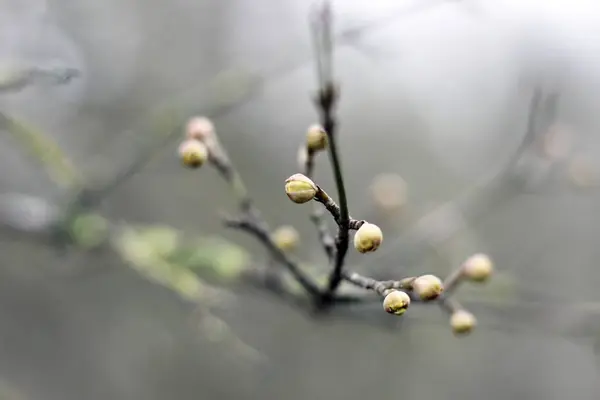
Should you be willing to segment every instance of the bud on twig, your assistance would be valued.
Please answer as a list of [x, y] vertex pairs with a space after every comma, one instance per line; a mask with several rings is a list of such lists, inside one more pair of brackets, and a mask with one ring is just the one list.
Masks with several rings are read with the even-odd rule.
[[325, 131], [322, 126], [316, 124], [309, 127], [307, 131], [306, 140], [307, 149], [312, 152], [315, 152], [323, 150], [327, 148], [328, 140], [327, 135]]
[[393, 290], [385, 296], [383, 303], [383, 307], [386, 312], [391, 314], [398, 315], [398, 316], [404, 314], [410, 304], [410, 298], [407, 293], [397, 290]]
[[195, 139], [187, 139], [181, 143], [178, 150], [179, 156], [183, 164], [184, 165], [190, 168], [197, 168], [201, 166], [205, 163], [208, 158], [208, 151], [205, 145], [201, 142]]
[[300, 239], [297, 231], [294, 227], [285, 225], [278, 228], [272, 235], [272, 239], [275, 245], [281, 250], [285, 252], [289, 252], [294, 250], [297, 248]]
[[493, 271], [493, 264], [491, 260], [487, 255], [483, 254], [475, 254], [467, 259], [462, 266], [462, 273], [464, 277], [472, 281], [479, 282], [483, 282], [487, 280], [491, 275]]
[[355, 249], [361, 253], [365, 253], [372, 252], [378, 249], [382, 242], [383, 238], [382, 231], [377, 225], [369, 223], [365, 223], [359, 228], [355, 234], [354, 239], [354, 245]]
[[190, 139], [194, 139], [204, 141], [208, 138], [214, 135], [215, 131], [214, 125], [208, 118], [204, 117], [193, 117], [187, 123], [185, 132], [186, 138]]
[[477, 322], [475, 316], [471, 313], [465, 310], [459, 310], [452, 313], [450, 321], [450, 324], [454, 333], [458, 335], [468, 334], [473, 330]]
[[444, 289], [442, 281], [437, 277], [433, 275], [423, 275], [416, 278], [412, 284], [413, 291], [418, 295], [421, 300], [426, 301], [430, 301], [435, 299], [439, 297], [442, 293]]
[[318, 189], [315, 183], [309, 178], [302, 174], [295, 174], [288, 178], [285, 182], [285, 191], [288, 197], [294, 202], [298, 204], [302, 204], [312, 200], [317, 193]]

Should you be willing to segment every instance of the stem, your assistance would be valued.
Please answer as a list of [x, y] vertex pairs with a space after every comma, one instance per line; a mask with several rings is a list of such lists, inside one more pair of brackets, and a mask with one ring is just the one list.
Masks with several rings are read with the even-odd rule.
[[334, 262], [333, 269], [329, 276], [327, 288], [323, 296], [322, 301], [324, 305], [329, 305], [334, 294], [342, 281], [342, 271], [345, 258], [349, 245], [349, 236], [350, 220], [346, 192], [337, 143], [336, 133], [335, 129], [336, 125], [333, 113], [334, 104], [337, 99], [338, 93], [333, 84], [329, 83], [320, 91], [318, 101], [319, 108], [321, 112], [322, 125], [327, 134], [329, 143], [329, 154], [338, 193], [340, 214], [338, 222], [338, 231], [336, 241], [336, 252]]

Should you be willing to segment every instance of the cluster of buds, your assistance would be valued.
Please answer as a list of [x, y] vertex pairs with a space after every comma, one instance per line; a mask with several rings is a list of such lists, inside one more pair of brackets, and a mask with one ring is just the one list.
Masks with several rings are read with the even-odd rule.
[[[475, 316], [455, 302], [441, 295], [446, 291], [450, 291], [461, 279], [479, 283], [487, 281], [493, 273], [493, 263], [487, 255], [480, 253], [471, 256], [444, 283], [438, 276], [427, 274], [396, 281], [381, 282], [355, 274], [346, 279], [367, 289], [373, 289], [383, 297], [383, 308], [387, 313], [398, 316], [403, 315], [413, 301], [430, 302], [447, 302], [445, 308], [451, 311], [450, 325], [456, 336], [470, 333], [477, 324]], [[189, 168], [199, 168], [210, 159], [212, 163], [219, 159], [219, 149], [214, 126], [210, 120], [204, 117], [194, 117], [189, 120], [185, 128], [185, 137], [178, 149], [180, 159], [183, 165]], [[285, 193], [293, 203], [302, 204], [314, 201], [321, 203], [341, 226], [341, 209], [329, 195], [307, 176], [297, 172], [285, 180]], [[405, 202], [406, 186], [402, 178], [396, 175], [381, 175], [372, 187], [372, 194], [380, 208], [386, 211], [398, 210]], [[383, 241], [382, 230], [376, 225], [363, 220], [356, 220], [349, 217], [347, 224], [350, 230], [356, 230], [353, 240], [355, 250], [362, 254], [374, 252], [380, 247]], [[328, 149], [328, 135], [321, 126], [315, 124], [308, 128], [304, 144], [301, 148], [302, 163], [305, 164], [306, 174], [310, 175], [312, 159], [316, 153]], [[269, 241], [283, 253], [291, 253], [297, 249], [300, 239], [298, 232], [293, 226], [285, 225], [270, 233]]]
[[[313, 200], [317, 200], [326, 204], [334, 204], [327, 194], [323, 191], [309, 178], [302, 174], [298, 173], [291, 176], [285, 180], [285, 193], [292, 202], [299, 204], [303, 204]], [[375, 224], [364, 222], [359, 228], [355, 234], [353, 243], [356, 250], [362, 254], [376, 251], [380, 246], [383, 240], [383, 235], [381, 229]], [[337, 205], [332, 206], [337, 208]]]
[[[447, 302], [445, 308], [450, 310], [450, 326], [455, 335], [465, 335], [470, 333], [477, 325], [476, 317], [470, 312], [461, 307], [457, 302], [441, 297], [445, 290], [445, 284], [435, 275], [428, 274], [412, 278], [407, 278], [400, 282], [396, 282], [394, 286], [402, 289], [389, 289], [384, 292], [383, 308], [387, 312], [394, 315], [403, 315], [410, 304], [410, 297], [408, 293], [412, 293], [413, 297], [425, 302], [430, 302], [436, 300]], [[461, 280], [465, 280], [477, 283], [483, 283], [491, 277], [494, 269], [492, 261], [486, 254], [477, 253], [466, 259], [452, 277], [448, 278], [447, 284], [452, 286]]]
[[[429, 302], [438, 299], [444, 290], [444, 286], [441, 280], [435, 275], [428, 274], [413, 278], [406, 278], [406, 285], [401, 285], [404, 289], [413, 293], [423, 302]], [[395, 315], [403, 315], [410, 304], [410, 297], [404, 290], [390, 289], [384, 293], [383, 307], [386, 312]]]
[[208, 118], [202, 117], [194, 117], [188, 121], [185, 130], [185, 139], [180, 145], [178, 149], [179, 158], [184, 166], [194, 169], [201, 167], [209, 158], [209, 152], [207, 142], [214, 137], [215, 131], [213, 123]]
[[[482, 283], [487, 281], [493, 273], [494, 269], [493, 263], [489, 256], [480, 252], [471, 256], [464, 261], [460, 268], [459, 273], [460, 278], [477, 283]], [[470, 312], [461, 308], [457, 308], [452, 313], [450, 319], [450, 325], [453, 331], [457, 335], [464, 335], [469, 333], [474, 329], [477, 324], [477, 318]]]

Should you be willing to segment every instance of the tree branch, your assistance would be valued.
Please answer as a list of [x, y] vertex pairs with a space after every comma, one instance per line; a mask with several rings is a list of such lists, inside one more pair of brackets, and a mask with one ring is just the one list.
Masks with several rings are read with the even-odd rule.
[[322, 297], [322, 306], [329, 306], [334, 294], [342, 280], [342, 271], [349, 244], [350, 219], [342, 169], [337, 142], [336, 123], [334, 112], [339, 93], [333, 81], [332, 52], [333, 43], [332, 34], [332, 19], [330, 2], [326, 1], [313, 14], [311, 24], [317, 63], [317, 70], [319, 89], [315, 102], [319, 112], [321, 124], [327, 135], [330, 160], [338, 193], [339, 203], [338, 231], [336, 237], [336, 248], [332, 271], [329, 276], [327, 288]]

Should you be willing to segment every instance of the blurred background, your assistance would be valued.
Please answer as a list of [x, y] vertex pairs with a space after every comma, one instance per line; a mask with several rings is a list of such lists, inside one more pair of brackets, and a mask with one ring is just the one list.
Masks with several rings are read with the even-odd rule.
[[[220, 211], [236, 212], [227, 186], [210, 167], [192, 171], [182, 168], [176, 152], [187, 117], [198, 114], [212, 117], [220, 139], [271, 226], [294, 225], [302, 237], [297, 254], [309, 267], [327, 263], [308, 217], [311, 208], [292, 205], [283, 192], [283, 181], [298, 170], [296, 156], [308, 126], [318, 121], [311, 99], [317, 87], [308, 21], [311, 2], [251, 0], [0, 0], [0, 329], [0, 393], [7, 399], [342, 399], [383, 398], [424, 399], [598, 399], [600, 351], [600, 250], [596, 243], [600, 234], [600, 112], [600, 5], [593, 1], [425, 0], [332, 1], [336, 37], [334, 73], [341, 86], [339, 142], [352, 215], [379, 224], [385, 232], [383, 246], [371, 256], [349, 251], [349, 265], [365, 274], [388, 280], [428, 272], [445, 276], [471, 254], [484, 251], [493, 258], [497, 272], [487, 286], [462, 286], [456, 295], [478, 318], [478, 328], [468, 337], [454, 337], [445, 314], [437, 307], [415, 305], [401, 319], [384, 314], [380, 303], [348, 307], [319, 318], [239, 279], [245, 267], [267, 264], [265, 252], [252, 237], [222, 227]], [[377, 176], [393, 173], [402, 177], [401, 210], [392, 216], [378, 211], [372, 185]], [[332, 194], [336, 192], [326, 155], [319, 158], [315, 179]], [[555, 100], [535, 114], [530, 106], [535, 92]]]

